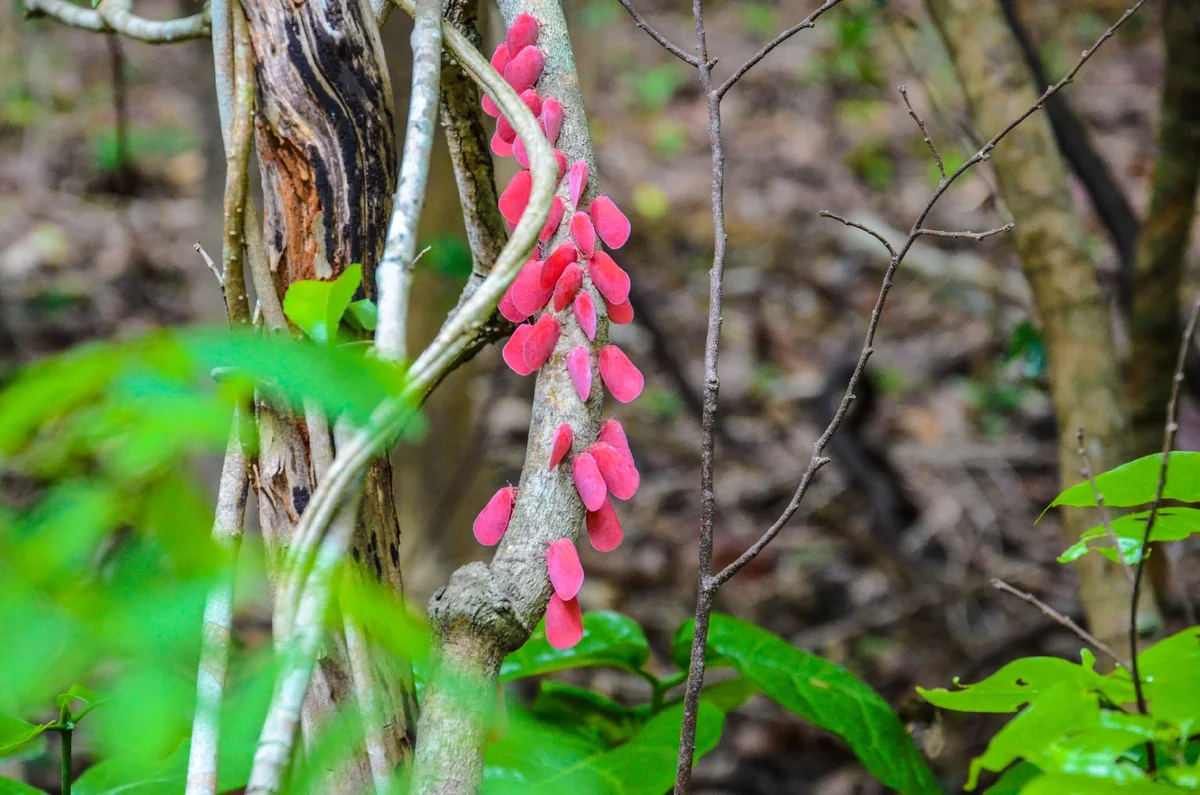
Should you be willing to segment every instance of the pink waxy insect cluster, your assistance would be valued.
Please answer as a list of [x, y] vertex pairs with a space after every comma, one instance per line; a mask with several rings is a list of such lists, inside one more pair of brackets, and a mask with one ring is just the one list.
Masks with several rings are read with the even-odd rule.
[[[625, 245], [630, 233], [630, 222], [609, 197], [602, 195], [581, 208], [589, 174], [587, 163], [579, 159], [568, 167], [566, 154], [555, 148], [560, 180], [567, 175], [567, 198], [556, 196], [533, 258], [524, 267], [498, 305], [502, 315], [518, 325], [502, 351], [505, 362], [519, 375], [528, 375], [549, 362], [564, 325], [574, 319], [590, 343], [596, 339], [598, 319], [596, 300], [584, 284], [588, 279], [604, 302], [606, 317], [615, 324], [630, 323], [634, 314], [629, 301], [630, 277], [598, 244], [615, 250]], [[624, 534], [609, 496], [626, 501], [635, 494], [640, 480], [623, 428], [615, 419], [605, 421], [594, 444], [572, 456], [576, 433], [567, 422], [556, 428], [548, 464], [552, 471], [569, 457], [575, 487], [586, 509], [586, 531], [594, 550], [608, 553], [620, 544]], [[563, 123], [564, 107], [558, 99], [540, 96], [535, 87], [546, 61], [536, 44], [540, 25], [533, 16], [524, 13], [515, 20], [490, 61], [535, 115], [551, 146], [555, 146]], [[583, 626], [577, 595], [584, 578], [576, 547], [568, 538], [551, 543], [546, 555], [548, 575], [553, 591], [546, 613], [546, 636], [552, 647], [571, 648], [582, 638]], [[579, 345], [567, 354], [564, 364], [580, 400], [586, 402], [592, 393], [592, 356], [597, 356], [601, 379], [614, 398], [624, 403], [635, 399], [643, 389], [643, 375], [617, 346], [607, 345], [597, 353], [592, 345]], [[489, 97], [483, 97], [483, 111], [498, 119], [491, 149], [501, 157], [513, 156], [522, 167], [499, 197], [499, 208], [512, 229], [528, 205], [532, 182], [526, 149], [512, 126]], [[517, 487], [507, 486], [493, 496], [474, 521], [474, 535], [483, 545], [497, 545], [506, 530], [518, 498]], [[543, 250], [564, 224], [570, 237], [549, 253]]]

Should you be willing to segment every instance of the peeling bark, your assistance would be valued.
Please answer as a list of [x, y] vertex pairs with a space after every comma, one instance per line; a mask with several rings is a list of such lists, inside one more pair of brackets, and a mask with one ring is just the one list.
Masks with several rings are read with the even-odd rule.
[[[363, 264], [366, 295], [375, 297], [374, 273], [384, 247], [397, 171], [392, 94], [373, 14], [362, 0], [330, 0], [324, 3], [243, 3], [249, 21], [258, 98], [257, 141], [264, 192], [264, 247], [282, 293], [296, 280], [334, 278], [355, 262]], [[262, 437], [257, 483], [261, 521], [272, 570], [277, 569], [317, 484], [305, 419], [286, 414], [260, 401], [257, 413]], [[384, 455], [369, 468], [352, 553], [363, 569], [400, 595], [399, 528], [395, 512], [390, 461]], [[307, 743], [332, 713], [355, 703], [354, 683], [344, 642], [336, 636], [318, 662], [303, 711], [302, 732]], [[377, 664], [389, 762], [394, 766], [408, 758], [416, 705], [410, 678], [403, 676], [398, 680]], [[368, 792], [374, 786], [365, 749], [347, 767], [331, 773], [326, 792]]]

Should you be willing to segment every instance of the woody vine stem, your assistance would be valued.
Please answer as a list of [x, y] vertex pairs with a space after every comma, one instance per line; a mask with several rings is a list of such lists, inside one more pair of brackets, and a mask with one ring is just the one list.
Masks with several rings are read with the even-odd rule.
[[820, 16], [838, 4], [840, 0], [828, 0], [807, 17], [778, 35], [719, 85], [714, 85], [711, 60], [707, 48], [703, 0], [692, 0], [696, 37], [696, 55], [690, 54], [653, 29], [627, 0], [619, 0], [638, 26], [672, 54], [696, 68], [708, 109], [710, 146], [712, 153], [712, 209], [715, 251], [710, 276], [710, 303], [705, 345], [705, 377], [701, 435], [701, 517], [695, 626], [686, 690], [675, 786], [675, 795], [685, 795], [690, 789], [699, 702], [705, 674], [705, 651], [713, 603], [719, 588], [752, 560], [777, 536], [799, 507], [818, 471], [831, 460], [823, 453], [845, 417], [870, 356], [881, 315], [898, 268], [918, 237], [927, 236], [980, 239], [1012, 230], [1012, 223], [982, 232], [952, 232], [923, 226], [935, 204], [958, 178], [988, 157], [997, 144], [1023, 121], [1042, 108], [1048, 99], [1068, 84], [1091, 57], [1146, 0], [1138, 0], [1086, 50], [1063, 78], [1046, 89], [1034, 104], [995, 135], [958, 168], [948, 175], [943, 161], [920, 116], [913, 109], [903, 86], [898, 89], [938, 168], [940, 181], [897, 249], [883, 235], [865, 225], [825, 211], [820, 214], [870, 234], [884, 246], [890, 258], [868, 325], [861, 351], [843, 397], [830, 423], [813, 445], [811, 457], [788, 506], [755, 543], [721, 571], [713, 573], [715, 428], [720, 383], [718, 366], [726, 237], [724, 213], [724, 180], [725, 160], [722, 136], [721, 101], [725, 94], [773, 49], [798, 32], [812, 27]]

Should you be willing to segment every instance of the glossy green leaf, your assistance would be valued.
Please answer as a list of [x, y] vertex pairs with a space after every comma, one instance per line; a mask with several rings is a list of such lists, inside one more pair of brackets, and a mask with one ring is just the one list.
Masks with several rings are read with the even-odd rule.
[[963, 686], [956, 678], [954, 683], [962, 689], [954, 690], [916, 688], [924, 698], [940, 708], [965, 712], [1013, 712], [1055, 687], [1067, 687], [1079, 693], [1085, 693], [1099, 688], [1102, 677], [1090, 668], [1057, 658], [1043, 657], [1028, 657], [1011, 662], [981, 682]]
[[[1151, 504], [1154, 499], [1162, 463], [1162, 454], [1158, 453], [1135, 460], [1098, 475], [1094, 479], [1106, 505], [1113, 507], [1127, 507]], [[1200, 452], [1171, 452], [1164, 498], [1184, 502], [1200, 502]], [[1063, 505], [1080, 507], [1095, 506], [1096, 502], [1091, 483], [1083, 482], [1065, 490], [1056, 497], [1049, 507]]]
[[[661, 795], [670, 788], [674, 779], [683, 708], [679, 705], [656, 715], [628, 742], [613, 749], [586, 756], [552, 770], [539, 771], [510, 769], [506, 772], [493, 772], [487, 779], [484, 791], [488, 795], [563, 795]], [[720, 739], [724, 717], [719, 709], [702, 701], [698, 713], [696, 744], [697, 758], [714, 748]]]
[[283, 308], [288, 318], [305, 332], [312, 340], [322, 345], [330, 345], [336, 342], [338, 325], [362, 282], [362, 267], [358, 264], [352, 264], [333, 281], [311, 280], [295, 281], [288, 289], [284, 297]]
[[0, 714], [0, 758], [24, 754], [30, 751], [32, 746], [36, 744], [39, 748], [45, 744], [40, 742], [42, 734], [51, 723], [36, 725], [23, 720], [14, 716]]
[[615, 612], [590, 612], [583, 616], [584, 634], [580, 642], [570, 649], [554, 649], [546, 640], [543, 621], [523, 646], [504, 660], [500, 673], [500, 681], [508, 681], [573, 668], [596, 666], [604, 666], [632, 670], [641, 669], [649, 659], [649, 647], [643, 631], [632, 619]]
[[974, 790], [982, 770], [999, 772], [1018, 760], [1038, 755], [1069, 732], [1095, 725], [1099, 719], [1099, 703], [1097, 695], [1079, 689], [1074, 683], [1067, 681], [1051, 686], [993, 737], [984, 753], [971, 762], [966, 790]]
[[1200, 727], [1200, 627], [1192, 627], [1160, 641], [1139, 654], [1139, 668], [1149, 705], [1149, 712], [1155, 718], [1175, 727], [1185, 736], [1195, 733]]
[[1148, 781], [1137, 781], [1121, 784], [1109, 780], [1080, 775], [1058, 774], [1048, 774], [1035, 779], [1022, 790], [1022, 795], [1169, 795], [1180, 792], [1176, 788]]
[[761, 692], [759, 687], [751, 680], [745, 677], [735, 677], [723, 682], [705, 687], [701, 693], [701, 698], [715, 706], [727, 715], [735, 711], [753, 696]]
[[539, 691], [530, 709], [532, 715], [546, 725], [556, 727], [560, 732], [578, 735], [599, 746], [610, 747], [629, 740], [640, 729], [642, 722], [633, 710], [591, 690], [546, 679], [541, 684]]
[[0, 795], [45, 795], [44, 791], [7, 777], [0, 777]]
[[[1200, 531], [1200, 509], [1184, 507], [1165, 507], [1158, 512], [1151, 533], [1150, 541], [1165, 542], [1182, 540]], [[1133, 564], [1138, 561], [1150, 512], [1143, 511], [1118, 517], [1112, 520], [1111, 525], [1126, 562]], [[1069, 562], [1077, 559], [1089, 551], [1097, 551], [1112, 560], [1117, 561], [1108, 530], [1104, 525], [1099, 525], [1084, 532], [1078, 541], [1059, 556], [1059, 562]]]
[[367, 299], [361, 299], [350, 303], [345, 316], [348, 321], [360, 330], [369, 331], [375, 331], [378, 320], [378, 308], [374, 301]]
[[[723, 614], [713, 614], [708, 641], [708, 655], [713, 666], [731, 666], [761, 689], [765, 695], [815, 725], [839, 736], [851, 749], [867, 769], [884, 784], [907, 794], [940, 792], [939, 784], [888, 703], [859, 678], [844, 668], [794, 647], [774, 634], [754, 625]], [[686, 665], [692, 640], [694, 622], [690, 621], [680, 628], [672, 644], [672, 657], [680, 667]]]

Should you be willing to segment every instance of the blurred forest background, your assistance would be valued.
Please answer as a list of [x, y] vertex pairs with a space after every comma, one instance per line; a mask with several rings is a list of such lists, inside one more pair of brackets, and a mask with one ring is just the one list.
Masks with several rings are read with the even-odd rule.
[[[1053, 562], [1064, 548], [1054, 512], [1034, 523], [1058, 490], [1054, 419], [1044, 380], [1044, 353], [1010, 236], [979, 241], [922, 239], [904, 264], [884, 317], [865, 389], [829, 453], [832, 459], [784, 535], [719, 595], [718, 607], [854, 669], [899, 708], [936, 768], [962, 770], [1000, 724], [974, 716], [949, 716], [943, 726], [912, 688], [979, 679], [1020, 654], [1077, 655], [1078, 640], [1028, 606], [992, 590], [988, 578], [1000, 576], [1070, 615], [1081, 616], [1071, 570]], [[871, 238], [816, 215], [824, 210], [905, 231], [937, 182], [937, 170], [894, 87], [905, 83], [952, 168], [980, 146], [941, 43], [918, 0], [860, 0], [838, 10], [760, 65], [724, 102], [731, 257], [727, 266], [718, 455], [718, 566], [735, 556], [777, 516], [845, 384], [887, 261]], [[161, 325], [223, 321], [220, 291], [192, 244], [220, 251], [223, 163], [207, 41], [158, 48], [23, 19], [20, 4], [6, 0], [0, 30], [0, 382], [13, 368], [88, 339], [127, 337]], [[647, 378], [645, 398], [618, 411], [638, 458], [644, 486], [622, 515], [628, 542], [609, 556], [581, 548], [589, 576], [580, 597], [584, 610], [617, 609], [636, 619], [664, 656], [673, 629], [693, 612], [699, 474], [699, 394], [711, 235], [706, 105], [687, 69], [637, 29], [614, 0], [567, 2], [604, 189], [631, 213], [635, 233], [622, 260], [635, 274], [636, 321], [612, 330], [614, 341], [637, 354]], [[498, 482], [517, 479], [524, 456], [531, 386], [505, 368], [494, 345], [433, 395], [427, 439], [396, 457], [406, 590], [418, 606], [461, 562], [485, 555], [467, 528]], [[1066, 95], [1140, 217], [1146, 205], [1164, 56], [1156, 7], [1134, 17]], [[721, 746], [697, 768], [696, 792], [846, 794], [882, 791], [838, 743], [760, 697], [731, 719]], [[424, 216], [412, 344], [425, 343], [452, 305], [471, 267], [449, 160], [438, 152]], [[1049, 75], [1056, 79], [1125, 7], [1115, 0], [1020, 3]], [[728, 1], [710, 4], [709, 38], [713, 50], [739, 63], [813, 4]], [[1003, 223], [989, 170], [972, 170], [937, 214], [942, 229], [983, 229]], [[399, 113], [407, 106], [409, 20], [397, 13], [383, 31]], [[683, 5], [655, 0], [640, 9], [668, 37], [686, 42], [692, 19]], [[1081, 188], [1075, 200], [1101, 267], [1111, 280], [1119, 261]], [[239, 631], [249, 645], [270, 643], [270, 618], [264, 609], [239, 616]], [[1190, 398], [1183, 407], [1178, 449], [1200, 450], [1200, 414]], [[639, 683], [589, 670], [589, 684], [619, 699]], [[157, 19], [196, 12], [198, 2], [154, 0], [142, 12]], [[1185, 555], [1181, 581], [1200, 589], [1200, 567]], [[515, 165], [501, 162], [497, 182], [503, 186]]]

